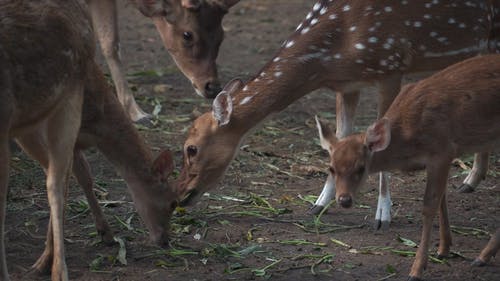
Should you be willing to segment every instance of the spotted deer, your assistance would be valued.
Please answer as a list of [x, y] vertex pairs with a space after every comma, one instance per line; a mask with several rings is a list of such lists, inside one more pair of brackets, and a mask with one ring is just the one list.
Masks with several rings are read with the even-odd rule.
[[69, 280], [65, 260], [63, 230], [64, 195], [72, 169], [85, 192], [92, 210], [96, 216], [96, 226], [108, 241], [113, 238], [103, 217], [92, 189], [92, 180], [88, 165], [81, 151], [88, 146], [96, 146], [115, 166], [127, 182], [137, 209], [148, 229], [151, 239], [155, 242], [164, 244], [168, 240], [169, 219], [177, 198], [165, 179], [173, 167], [171, 155], [167, 152], [163, 153], [154, 161], [148, 149], [108, 85], [105, 78], [94, 61], [94, 40], [89, 17], [78, 1], [50, 0], [41, 2], [2, 0], [0, 4], [0, 80], [0, 168], [0, 280], [10, 280], [7, 269], [4, 242], [6, 201], [10, 155], [9, 140], [13, 139], [33, 158], [40, 162], [45, 171], [50, 214], [45, 250], [33, 267], [35, 271], [44, 272], [51, 271], [52, 280]]
[[[330, 173], [335, 177], [336, 191], [335, 197], [340, 206], [347, 208], [351, 207], [356, 193], [366, 180], [368, 174], [384, 171], [397, 170], [426, 170], [427, 179], [423, 203], [423, 229], [420, 244], [410, 274], [410, 280], [421, 280], [424, 268], [426, 267], [433, 220], [439, 209], [440, 227], [440, 239], [438, 255], [444, 257], [450, 253], [451, 235], [449, 224], [446, 197], [446, 187], [450, 167], [453, 159], [467, 153], [487, 152], [497, 148], [500, 141], [500, 55], [486, 55], [469, 59], [451, 66], [418, 83], [407, 85], [396, 98], [383, 117], [370, 126], [365, 132], [338, 139], [326, 124], [316, 118], [322, 146], [330, 155]], [[478, 258], [474, 264], [484, 264], [500, 249], [500, 228], [487, 247]]]
[[[219, 47], [223, 39], [222, 18], [238, 0], [127, 0], [132, 2], [141, 13], [153, 21], [166, 49], [168, 50], [174, 61], [187, 78], [191, 81], [196, 93], [207, 98], [213, 98], [220, 92], [221, 88], [217, 73], [216, 61]], [[117, 90], [117, 94], [120, 101], [134, 122], [149, 117], [136, 103], [125, 78], [125, 72], [120, 57], [120, 50], [116, 0], [86, 0], [92, 17], [92, 22], [104, 56], [108, 65]]]
[[[370, 86], [378, 86], [378, 113], [381, 117], [399, 91], [403, 76], [439, 70], [453, 63], [478, 54], [500, 51], [500, 44], [497, 35], [499, 19], [498, 1], [355, 1], [340, 0], [331, 1], [324, 0], [316, 3], [294, 32], [283, 44], [277, 53], [256, 75], [245, 84], [238, 80], [229, 83], [213, 102], [213, 110], [197, 118], [189, 131], [184, 146], [184, 168], [177, 187], [179, 194], [186, 197], [185, 204], [215, 186], [236, 154], [238, 146], [249, 132], [271, 114], [282, 110], [297, 99], [318, 88], [326, 87], [336, 92], [337, 118], [337, 136], [342, 137], [351, 134], [360, 89]], [[389, 226], [391, 203], [386, 175], [381, 175], [379, 200], [375, 219], [377, 228]], [[334, 192], [334, 179], [329, 177], [312, 211], [319, 212], [331, 199]], [[466, 184], [476, 185], [484, 169], [474, 169], [471, 178]], [[487, 157], [481, 154], [478, 163], [486, 163]]]

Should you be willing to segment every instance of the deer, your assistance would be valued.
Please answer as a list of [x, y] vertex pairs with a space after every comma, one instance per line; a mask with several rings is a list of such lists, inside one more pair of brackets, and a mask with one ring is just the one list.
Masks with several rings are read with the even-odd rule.
[[[338, 139], [327, 124], [316, 118], [321, 145], [330, 155], [329, 172], [335, 179], [336, 188], [335, 199], [342, 208], [351, 208], [356, 194], [367, 178], [368, 174], [393, 170], [411, 171], [424, 169], [427, 177], [423, 201], [422, 220], [422, 233], [419, 247], [408, 280], [421, 280], [427, 261], [433, 220], [439, 210], [439, 219], [440, 241], [438, 251], [439, 257], [445, 257], [450, 253], [451, 237], [446, 198], [446, 188], [452, 159], [468, 153], [488, 152], [498, 147], [500, 140], [500, 110], [500, 55], [486, 55], [468, 59], [451, 66], [417, 83], [407, 85], [401, 91], [383, 117], [368, 127], [365, 132]], [[474, 263], [478, 265], [486, 263], [500, 248], [500, 228]]]
[[[203, 97], [213, 99], [221, 89], [220, 83], [218, 78], [216, 62], [218, 51], [223, 39], [224, 33], [221, 23], [224, 16], [239, 0], [128, 0], [145, 16], [152, 20], [158, 32], [165, 47], [181, 71], [191, 82], [196, 93]], [[148, 120], [151, 116], [143, 111], [136, 102], [125, 78], [125, 71], [120, 56], [120, 42], [119, 38], [116, 0], [86, 0], [92, 19], [92, 23], [117, 91], [119, 99], [133, 121], [138, 122]]]
[[0, 2], [0, 66], [0, 97], [3, 101], [0, 106], [0, 195], [0, 280], [10, 280], [7, 268], [4, 239], [5, 227], [5, 209], [7, 194], [10, 151], [9, 140], [14, 139], [24, 151], [41, 164], [45, 172], [50, 211], [45, 250], [33, 266], [33, 270], [40, 273], [51, 272], [52, 280], [69, 280], [65, 258], [63, 234], [64, 199], [69, 177], [72, 170], [83, 189], [96, 220], [96, 227], [106, 241], [112, 240], [112, 235], [93, 192], [93, 182], [88, 163], [81, 151], [95, 145], [113, 164], [126, 181], [138, 212], [147, 227], [152, 242], [163, 245], [168, 242], [169, 219], [177, 203], [176, 195], [166, 180], [173, 169], [172, 155], [167, 151], [163, 152], [154, 160], [144, 140], [138, 133], [94, 60], [94, 39], [89, 17], [84, 8], [76, 1], [53, 0], [36, 3], [9, 0]]
[[[216, 186], [247, 135], [270, 115], [282, 110], [299, 98], [319, 88], [328, 88], [336, 92], [336, 133], [339, 138], [351, 134], [360, 90], [372, 86], [377, 87], [378, 117], [382, 116], [400, 90], [402, 77], [435, 72], [451, 64], [479, 54], [500, 52], [500, 43], [498, 35], [500, 1], [349, 1], [345, 0], [329, 1], [323, 0], [317, 2], [292, 34], [285, 40], [275, 56], [254, 76], [246, 84], [237, 79], [229, 82], [214, 100], [211, 112], [207, 112], [194, 120], [183, 147], [183, 169], [175, 186], [184, 206], [193, 204], [200, 195]], [[385, 173], [380, 175], [379, 196], [374, 225], [376, 229], [387, 229], [390, 223], [391, 198], [388, 183], [389, 177]], [[317, 214], [331, 201], [335, 188], [335, 180], [329, 175], [322, 192], [310, 212]], [[474, 168], [464, 184], [476, 186], [484, 175], [488, 158], [486, 154], [480, 153], [476, 159]]]

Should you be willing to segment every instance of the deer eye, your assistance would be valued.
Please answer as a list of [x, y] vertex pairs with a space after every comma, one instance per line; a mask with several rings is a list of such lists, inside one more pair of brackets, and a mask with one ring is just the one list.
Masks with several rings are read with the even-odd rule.
[[193, 157], [197, 154], [197, 150], [198, 150], [196, 146], [192, 145], [188, 146], [186, 150], [188, 157]]
[[192, 32], [185, 31], [187, 32], [183, 32], [183, 39], [188, 42], [189, 42], [193, 40], [193, 36]]

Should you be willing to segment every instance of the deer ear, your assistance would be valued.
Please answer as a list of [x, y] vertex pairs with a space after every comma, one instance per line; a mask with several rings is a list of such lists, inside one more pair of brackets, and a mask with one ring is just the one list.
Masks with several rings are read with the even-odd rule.
[[201, 5], [201, 0], [183, 0], [181, 1], [182, 7], [183, 7], [187, 9], [195, 11], [196, 10], [198, 10]]
[[243, 81], [239, 78], [234, 78], [231, 80], [224, 86], [223, 91], [225, 91], [231, 94], [235, 93], [237, 90], [241, 89], [243, 85]]
[[232, 99], [231, 95], [227, 91], [223, 90], [217, 96], [214, 100], [213, 103], [213, 110], [212, 112], [214, 117], [218, 122], [219, 127], [223, 126], [229, 123], [233, 108]]
[[389, 146], [391, 138], [390, 125], [390, 121], [386, 118], [382, 118], [367, 128], [365, 139], [365, 144], [371, 152], [376, 152], [384, 150]]
[[159, 177], [161, 181], [162, 181], [166, 182], [168, 178], [173, 171], [175, 166], [174, 163], [172, 153], [168, 150], [164, 150], [166, 151], [161, 152], [159, 156], [155, 159], [152, 166], [152, 170], [153, 174]]
[[316, 123], [319, 134], [321, 147], [326, 150], [331, 154], [332, 153], [331, 148], [331, 146], [337, 142], [337, 139], [335, 135], [329, 126], [325, 123], [317, 116], [315, 116]]
[[219, 0], [215, 2], [217, 2], [221, 8], [227, 11], [228, 10], [234, 5], [240, 1], [241, 0]]
[[147, 17], [151, 17], [165, 15], [166, 13], [165, 8], [161, 0], [134, 0], [134, 3], [139, 11], [145, 16]]

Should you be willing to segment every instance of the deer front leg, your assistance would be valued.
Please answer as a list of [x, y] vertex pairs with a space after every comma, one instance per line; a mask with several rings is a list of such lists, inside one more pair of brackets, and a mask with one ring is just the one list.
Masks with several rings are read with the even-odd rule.
[[472, 265], [475, 266], [483, 266], [487, 264], [491, 258], [492, 257], [496, 255], [500, 248], [500, 228], [498, 228], [495, 233], [491, 238], [486, 246], [481, 252], [479, 256], [473, 261]]
[[440, 211], [439, 215], [440, 225], [439, 232], [440, 230], [440, 240], [438, 252], [438, 258], [442, 259], [448, 256], [450, 252], [450, 248], [452, 244], [452, 239], [449, 220], [447, 204], [447, 200], [446, 191], [445, 191], [442, 197], [440, 205]]
[[118, 26], [116, 0], [87, 0], [94, 28], [104, 56], [108, 65], [116, 88], [118, 99], [123, 106], [130, 117], [135, 123], [143, 119], [147, 119], [151, 117], [141, 109], [137, 104], [131, 92], [125, 77], [124, 69], [120, 57]]
[[[379, 172], [379, 193], [377, 207], [374, 224], [374, 229], [388, 230], [391, 220], [391, 208], [392, 204], [389, 185], [390, 173], [386, 172]], [[377, 119], [380, 119], [385, 113], [392, 103], [392, 102], [399, 93], [401, 86], [401, 75], [394, 75], [378, 82], [378, 94]]]
[[102, 241], [106, 244], [113, 244], [113, 234], [108, 224], [100, 207], [93, 191], [93, 179], [91, 174], [89, 165], [84, 156], [83, 152], [75, 148], [74, 154], [73, 165], [73, 172], [79, 184], [82, 188], [84, 192], [88, 202], [89, 206], [94, 217], [97, 231], [101, 235]]
[[423, 209], [422, 232], [420, 244], [413, 264], [409, 276], [408, 281], [421, 281], [424, 269], [426, 268], [428, 260], [428, 251], [431, 237], [432, 223], [445, 194], [447, 181], [451, 161], [436, 160], [432, 165], [427, 166], [427, 182], [424, 196]]
[[[359, 90], [354, 92], [346, 93], [337, 93], [336, 98], [336, 125], [337, 127], [336, 134], [339, 139], [352, 133], [354, 125], [354, 118], [359, 99]], [[335, 193], [335, 183], [333, 178], [329, 175], [320, 195], [309, 212], [316, 215], [319, 214], [332, 199]]]
[[7, 268], [4, 239], [5, 227], [6, 201], [8, 190], [9, 163], [10, 161], [10, 153], [8, 137], [7, 128], [8, 122], [5, 122], [5, 124], [0, 125], [2, 131], [0, 131], [0, 276], [1, 280], [7, 281], [10, 280]]
[[458, 188], [458, 192], [463, 193], [472, 193], [479, 184], [486, 176], [488, 169], [489, 153], [476, 153], [474, 156], [474, 160], [473, 167], [461, 186]]
[[320, 195], [313, 206], [310, 208], [309, 212], [316, 215], [320, 213], [323, 209], [324, 207], [328, 205], [335, 195], [335, 181], [331, 174], [329, 174], [326, 182]]

